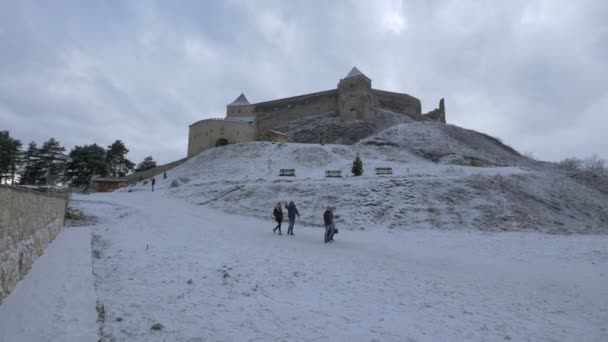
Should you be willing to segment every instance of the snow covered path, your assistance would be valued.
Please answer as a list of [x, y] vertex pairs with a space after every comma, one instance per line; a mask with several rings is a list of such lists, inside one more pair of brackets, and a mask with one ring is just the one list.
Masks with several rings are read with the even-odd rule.
[[[94, 240], [93, 248], [96, 289], [106, 313], [103, 331], [108, 340], [163, 341], [323, 340], [334, 341], [396, 341], [521, 340], [599, 341], [608, 339], [608, 239], [603, 236], [557, 236], [533, 234], [422, 231], [391, 233], [385, 230], [373, 232], [342, 232], [334, 245], [322, 244], [322, 229], [296, 226], [296, 237], [272, 235], [272, 222], [224, 214], [155, 193], [135, 192], [83, 197], [80, 208], [104, 218], [93, 230]], [[155, 322], [164, 325], [161, 331], [149, 330]]]
[[98, 331], [96, 307], [96, 296], [94, 292], [91, 260], [90, 227], [75, 227], [64, 229], [48, 247], [40, 258], [34, 263], [32, 268], [0, 306], [0, 342], [83, 341], [97, 341]]
[[[66, 284], [94, 281], [97, 300], [104, 305], [105, 319], [100, 325], [105, 341], [464, 341], [606, 341], [608, 335], [608, 236], [562, 236], [527, 233], [491, 233], [452, 231], [341, 231], [333, 245], [322, 243], [322, 229], [296, 225], [295, 237], [272, 235], [273, 223], [243, 216], [229, 215], [177, 199], [164, 197], [164, 193], [135, 192], [76, 196], [72, 205], [98, 217], [98, 223], [91, 227], [93, 274], [66, 280]], [[33, 318], [13, 318], [12, 325], [48, 327], [82, 312], [76, 309], [72, 312], [59, 311], [55, 317]], [[0, 307], [0, 328], [5, 326], [6, 313], [29, 294], [16, 289]], [[25, 290], [28, 279], [49, 273], [38, 265], [47, 267], [53, 251], [50, 247], [19, 287]], [[89, 316], [82, 332], [67, 329], [60, 338], [49, 336], [49, 340], [95, 341], [76, 334], [90, 331]], [[67, 297], [50, 287], [46, 303]], [[155, 323], [163, 324], [162, 331], [150, 330]], [[87, 303], [93, 314], [95, 303], [89, 299]], [[57, 273], [73, 272], [59, 267]], [[240, 207], [235, 203], [234, 213], [239, 214]], [[36, 315], [35, 308], [29, 307], [29, 314]]]

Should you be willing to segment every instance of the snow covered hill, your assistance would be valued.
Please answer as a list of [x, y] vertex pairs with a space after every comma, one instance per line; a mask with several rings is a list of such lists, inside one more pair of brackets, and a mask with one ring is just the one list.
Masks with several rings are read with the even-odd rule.
[[362, 144], [381, 145], [390, 145], [402, 148], [432, 161], [447, 164], [482, 166], [531, 166], [537, 164], [522, 156], [515, 150], [501, 142], [497, 139], [478, 132], [461, 128], [457, 126], [430, 122], [413, 122], [415, 123], [397, 125], [389, 128], [370, 138], [364, 140]]
[[[71, 205], [93, 219], [84, 221], [88, 226], [71, 227], [62, 232], [0, 306], [0, 341], [305, 341], [607, 341], [608, 312], [608, 235], [582, 234], [566, 236], [547, 233], [607, 233], [608, 193], [603, 178], [558, 170], [549, 164], [529, 161], [491, 137], [456, 127], [424, 123], [411, 123], [392, 127], [353, 145], [329, 145], [261, 142], [226, 146], [205, 151], [169, 172], [167, 180], [157, 176], [155, 193], [146, 181], [119, 192], [72, 196]], [[301, 215], [293, 235], [273, 235], [271, 211], [277, 201], [296, 201]], [[322, 213], [327, 205], [336, 206], [340, 231], [334, 244], [323, 244]], [[360, 177], [349, 176], [353, 157], [359, 152], [366, 172]], [[377, 176], [374, 167], [393, 167], [394, 175]], [[297, 177], [278, 177], [280, 168], [295, 168]], [[345, 178], [325, 178], [325, 170], [342, 170]]]
[[[168, 180], [157, 179], [157, 188], [171, 196], [185, 199], [192, 203], [219, 209], [232, 213], [269, 218], [274, 204], [293, 200], [297, 205], [306, 224], [319, 226], [325, 206], [336, 206], [339, 226], [344, 229], [361, 230], [385, 228], [402, 230], [424, 228], [451, 230], [517, 231], [530, 230], [551, 233], [608, 233], [608, 194], [565, 175], [549, 165], [528, 160], [495, 139], [476, 132], [449, 125], [415, 122], [391, 127], [355, 145], [331, 145], [259, 142], [233, 145], [207, 150], [169, 173]], [[350, 177], [352, 161], [357, 153], [362, 157], [365, 173], [360, 177]], [[393, 176], [379, 176], [374, 173], [375, 167], [392, 167]], [[278, 177], [279, 169], [292, 168], [296, 170], [296, 177]], [[325, 178], [325, 170], [342, 170], [343, 178]], [[147, 190], [148, 186], [140, 183], [127, 191]]]
[[415, 120], [405, 115], [391, 112], [386, 110], [376, 109], [374, 118], [369, 121], [357, 121], [343, 120], [339, 114], [331, 112], [302, 118], [290, 121], [281, 126], [274, 128], [278, 131], [288, 134], [290, 142], [307, 143], [319, 143], [322, 136], [324, 143], [349, 144], [353, 144], [387, 128], [398, 124], [414, 122]]

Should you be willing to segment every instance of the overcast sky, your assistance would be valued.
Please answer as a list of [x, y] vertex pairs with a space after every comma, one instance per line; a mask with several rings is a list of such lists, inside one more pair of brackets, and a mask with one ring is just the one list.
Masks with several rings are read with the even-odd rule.
[[33, 140], [40, 143], [53, 136], [67, 147], [95, 143], [105, 146], [120, 138], [131, 151], [128, 157], [137, 163], [149, 154], [162, 163], [186, 156], [188, 125], [200, 119], [225, 116], [225, 106], [244, 91], [251, 103], [335, 88], [339, 80], [355, 65], [371, 79], [374, 88], [407, 93], [421, 99], [424, 113], [437, 107], [441, 96], [446, 100], [447, 122], [493, 135], [520, 151], [531, 153], [540, 160], [559, 160], [568, 156], [586, 157], [595, 152], [608, 160], [608, 0], [482, 1], [144, 1], [50, 1], [0, 0], [0, 128], [26, 143]]

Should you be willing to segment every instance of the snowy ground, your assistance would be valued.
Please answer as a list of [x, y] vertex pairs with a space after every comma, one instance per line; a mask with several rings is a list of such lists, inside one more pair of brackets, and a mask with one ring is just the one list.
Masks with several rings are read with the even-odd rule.
[[[327, 204], [339, 208], [341, 213], [340, 224], [346, 229], [355, 230], [392, 229], [396, 230], [419, 229], [504, 231], [533, 231], [562, 234], [581, 233], [608, 233], [608, 192], [598, 187], [575, 180], [541, 163], [532, 166], [478, 167], [433, 162], [410, 151], [426, 146], [427, 154], [452, 156], [441, 159], [464, 160], [471, 155], [481, 158], [489, 154], [503, 164], [509, 161], [494, 143], [478, 144], [476, 155], [469, 144], [458, 144], [442, 130], [430, 130], [433, 126], [413, 124], [397, 126], [386, 130], [373, 139], [376, 143], [389, 142], [402, 145], [330, 145], [257, 142], [231, 145], [207, 150], [168, 172], [167, 180], [157, 176], [156, 187], [171, 196], [224, 211], [266, 219], [277, 202], [294, 201], [300, 207], [303, 222], [309, 225], [318, 225]], [[359, 152], [366, 172], [360, 177], [352, 177], [350, 171], [354, 157]], [[393, 176], [377, 176], [373, 170], [377, 167], [392, 167]], [[141, 182], [123, 191], [150, 191], [150, 183]], [[341, 170], [343, 178], [325, 178], [325, 170]], [[296, 177], [279, 177], [279, 169], [295, 169]], [[472, 136], [481, 140], [490, 139], [478, 134]]]
[[65, 229], [48, 247], [43, 254], [34, 264], [32, 268], [0, 305], [0, 342], [71, 341], [96, 341], [98, 337], [96, 306], [96, 298], [93, 285], [91, 254], [91, 235], [89, 227], [74, 227]]
[[[103, 331], [103, 341], [420, 341], [608, 341], [608, 236], [582, 235], [563, 236], [532, 233], [488, 233], [471, 231], [409, 230], [341, 231], [333, 245], [322, 244], [322, 229], [297, 225], [294, 237], [273, 235], [271, 221], [228, 214], [171, 197], [163, 191], [75, 196], [74, 206], [99, 218], [93, 227], [68, 228], [55, 240], [26, 277], [0, 306], [0, 341], [94, 341], [93, 328]], [[103, 305], [105, 314], [98, 327], [92, 324], [97, 314], [95, 308], [97, 302]], [[162, 331], [150, 330], [154, 323], [162, 323]]]

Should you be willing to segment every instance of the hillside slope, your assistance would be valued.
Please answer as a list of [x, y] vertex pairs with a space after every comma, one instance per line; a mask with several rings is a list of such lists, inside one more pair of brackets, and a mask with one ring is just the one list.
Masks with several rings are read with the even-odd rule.
[[[196, 156], [170, 173], [168, 179], [157, 182], [157, 187], [168, 195], [185, 199], [193, 203], [251, 216], [270, 219], [272, 208], [277, 202], [294, 201], [298, 206], [303, 223], [316, 226], [322, 223], [322, 213], [327, 206], [336, 206], [339, 226], [346, 229], [407, 229], [430, 228], [449, 230], [473, 229], [488, 231], [511, 231], [530, 230], [551, 233], [608, 233], [608, 194], [540, 164], [536, 165], [493, 139], [472, 131], [429, 123], [414, 123], [395, 126], [355, 145], [331, 145], [258, 142], [232, 145], [208, 150]], [[365, 173], [360, 177], [350, 177], [352, 161], [357, 152], [362, 157]], [[505, 167], [476, 167], [449, 163], [476, 159], [481, 165], [520, 165]], [[393, 176], [376, 176], [374, 167], [393, 167]], [[344, 178], [325, 178], [324, 170], [341, 170]], [[296, 177], [278, 177], [281, 168], [296, 169]], [[428, 152], [441, 157], [437, 163], [428, 159]], [[131, 191], [148, 189], [140, 184], [130, 189]]]
[[501, 142], [497, 139], [481, 133], [456, 126], [432, 122], [413, 122], [413, 123], [397, 125], [389, 128], [370, 138], [363, 140], [361, 144], [372, 145], [389, 145], [403, 148], [415, 154], [435, 162], [451, 164], [482, 166], [533, 166], [533, 162], [522, 156], [515, 150]]
[[369, 121], [358, 121], [344, 120], [336, 113], [328, 113], [311, 116], [288, 122], [281, 126], [274, 128], [278, 131], [288, 134], [290, 142], [305, 143], [319, 143], [322, 136], [324, 143], [347, 144], [354, 144], [365, 138], [369, 137], [387, 128], [398, 124], [414, 122], [414, 120], [405, 115], [393, 113], [393, 112], [377, 109], [373, 119]]

